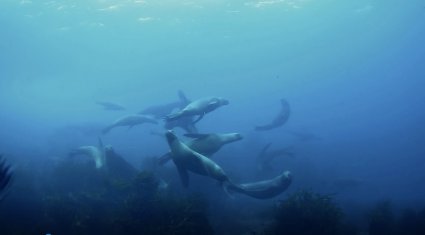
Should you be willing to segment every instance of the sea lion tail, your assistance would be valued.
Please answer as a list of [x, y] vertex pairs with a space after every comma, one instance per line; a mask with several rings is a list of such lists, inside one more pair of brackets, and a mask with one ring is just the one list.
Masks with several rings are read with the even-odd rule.
[[115, 126], [110, 125], [112, 126], [108, 126], [106, 127], [102, 130], [102, 134], [106, 134]]
[[229, 179], [228, 180], [221, 182], [221, 186], [223, 190], [229, 197], [233, 199], [234, 197], [234, 192], [239, 192], [243, 191], [243, 188], [239, 185], [233, 182]]

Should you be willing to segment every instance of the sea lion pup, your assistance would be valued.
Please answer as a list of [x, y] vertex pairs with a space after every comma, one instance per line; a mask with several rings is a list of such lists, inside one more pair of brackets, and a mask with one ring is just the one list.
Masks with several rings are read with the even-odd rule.
[[117, 111], [125, 110], [126, 108], [118, 104], [110, 102], [107, 102], [97, 101], [96, 104], [103, 106], [104, 110]]
[[272, 179], [256, 182], [250, 183], [240, 184], [235, 187], [232, 185], [228, 186], [229, 191], [232, 191], [247, 195], [248, 196], [259, 199], [267, 199], [275, 197], [283, 192], [288, 188], [292, 181], [292, 177], [290, 171], [285, 171], [280, 175]]
[[168, 130], [165, 135], [169, 146], [172, 153], [172, 159], [176, 166], [183, 185], [184, 187], [188, 187], [189, 182], [189, 178], [188, 171], [201, 175], [207, 176], [212, 178], [218, 181], [221, 185], [224, 191], [227, 193], [227, 187], [232, 184], [234, 188], [238, 188], [238, 186], [232, 183], [222, 168], [217, 164], [213, 161], [206, 157], [196, 152], [189, 148], [186, 144], [182, 143], [172, 131]]
[[10, 165], [7, 164], [5, 160], [3, 160], [3, 156], [1, 154], [0, 156], [0, 202], [3, 198], [3, 192], [7, 189], [11, 182], [13, 173], [12, 173]]
[[203, 118], [205, 114], [215, 110], [216, 109], [222, 106], [230, 104], [229, 103], [229, 101], [223, 98], [219, 97], [205, 97], [207, 98], [202, 98], [194, 101], [188, 104], [187, 106], [180, 110], [174, 113], [170, 114], [165, 117], [165, 119], [167, 122], [176, 120], [183, 117], [194, 116], [200, 116], [192, 123], [195, 123], [199, 121]]
[[[187, 146], [194, 151], [201, 154], [206, 157], [209, 158], [218, 151], [226, 144], [241, 140], [243, 138], [241, 134], [237, 133], [215, 134], [217, 133], [207, 134], [203, 134], [189, 133], [184, 135], [194, 139], [186, 143]], [[172, 154], [173, 153], [169, 152], [159, 158], [158, 161], [159, 164], [162, 165], [172, 159]]]
[[267, 171], [272, 170], [272, 161], [277, 157], [284, 157], [282, 156], [294, 157], [293, 149], [292, 147], [288, 147], [277, 149], [272, 151], [268, 151], [271, 145], [271, 143], [267, 143], [262, 149], [258, 155], [257, 159], [258, 163], [258, 167], [260, 171]]
[[105, 168], [106, 164], [105, 155], [105, 148], [101, 139], [99, 137], [98, 142], [98, 146], [83, 146], [79, 147], [76, 149], [72, 150], [69, 154], [69, 156], [82, 155], [86, 155], [90, 157], [94, 160], [96, 169], [98, 169]]
[[157, 122], [152, 116], [136, 114], [137, 115], [131, 115], [125, 116], [117, 120], [112, 124], [103, 129], [102, 132], [104, 134], [108, 133], [110, 130], [116, 127], [121, 126], [127, 126], [130, 128], [131, 128], [136, 125], [139, 125], [145, 123], [158, 124], [158, 120]]
[[288, 121], [290, 114], [290, 108], [289, 104], [285, 99], [281, 99], [281, 109], [278, 115], [273, 119], [271, 123], [265, 125], [257, 126], [255, 128], [256, 131], [264, 131], [273, 129], [279, 127], [283, 125]]
[[181, 109], [185, 107], [186, 105], [190, 103], [183, 91], [179, 90], [178, 93], [179, 101], [161, 105], [157, 105], [151, 106], [139, 112], [138, 114], [149, 115], [153, 115], [156, 119], [160, 119], [169, 114], [174, 110], [177, 109]]

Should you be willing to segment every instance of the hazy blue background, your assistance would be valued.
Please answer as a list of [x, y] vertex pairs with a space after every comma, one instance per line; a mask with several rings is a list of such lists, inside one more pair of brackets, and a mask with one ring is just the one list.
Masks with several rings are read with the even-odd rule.
[[[177, 100], [177, 90], [182, 89], [190, 99], [216, 95], [230, 99], [230, 104], [207, 115], [199, 124], [200, 132], [241, 132], [244, 140], [225, 147], [214, 159], [238, 182], [268, 178], [286, 169], [293, 172], [294, 182], [290, 189], [311, 188], [329, 193], [337, 192], [341, 199], [354, 203], [385, 198], [408, 204], [424, 203], [425, 193], [425, 91], [425, 2], [417, 0], [359, 1], [324, 0], [214, 1], [124, 1], [91, 0], [57, 1], [1, 0], [0, 6], [0, 150], [18, 167], [26, 162], [57, 160], [65, 157], [71, 147], [96, 144], [96, 134], [85, 135], [69, 130], [68, 126], [103, 127], [123, 115], [137, 112], [149, 106]], [[128, 160], [139, 168], [144, 157], [158, 155], [167, 151], [165, 139], [148, 134], [152, 130], [161, 130], [161, 126], [144, 125], [133, 129], [117, 128], [103, 138]], [[254, 164], [256, 155], [264, 144], [271, 141], [274, 147], [294, 145], [296, 158], [276, 160], [275, 171], [267, 175], [259, 175]], [[253, 126], [267, 122], [278, 112], [280, 98], [286, 98], [292, 107], [291, 117], [284, 127], [267, 132], [253, 132]], [[106, 112], [94, 103], [99, 100], [114, 101], [129, 108], [124, 112]], [[293, 131], [315, 135], [317, 140], [303, 141], [287, 131]], [[353, 183], [338, 185], [339, 180]], [[222, 194], [218, 187], [213, 191]]]

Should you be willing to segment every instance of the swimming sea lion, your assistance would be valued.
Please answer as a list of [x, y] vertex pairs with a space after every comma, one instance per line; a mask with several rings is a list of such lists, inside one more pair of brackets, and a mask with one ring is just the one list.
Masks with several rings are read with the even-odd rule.
[[232, 191], [247, 195], [248, 196], [259, 199], [268, 199], [276, 196], [284, 192], [288, 188], [292, 181], [292, 177], [290, 171], [285, 171], [280, 175], [272, 179], [252, 183], [238, 184], [235, 188], [232, 184], [228, 187], [229, 191]]
[[147, 115], [141, 115], [137, 114], [135, 115], [131, 115], [125, 116], [117, 120], [112, 124], [103, 129], [102, 132], [104, 134], [108, 133], [112, 128], [119, 126], [127, 126], [130, 128], [134, 127], [133, 126], [145, 123], [150, 123], [155, 124], [159, 123], [152, 117]]
[[95, 103], [104, 107], [103, 108], [106, 110], [110, 110], [115, 111], [125, 110], [125, 107], [122, 106], [118, 104], [110, 102], [105, 102], [99, 101]]
[[69, 154], [70, 156], [81, 155], [86, 155], [90, 157], [94, 160], [96, 169], [106, 168], [105, 167], [106, 163], [105, 152], [105, 148], [101, 139], [99, 137], [98, 142], [98, 146], [83, 146], [79, 147], [76, 149], [72, 150]]
[[151, 106], [139, 112], [139, 114], [150, 115], [154, 116], [157, 119], [163, 118], [174, 110], [177, 109], [181, 109], [185, 107], [186, 105], [190, 103], [190, 102], [182, 91], [178, 91], [179, 101], [166, 104], [160, 105]]
[[274, 118], [270, 124], [268, 124], [260, 126], [256, 126], [255, 129], [257, 131], [264, 131], [273, 129], [281, 126], [285, 124], [289, 118], [290, 112], [290, 108], [289, 104], [285, 99], [281, 99], [281, 109], [278, 115]]
[[233, 185], [234, 188], [238, 188], [238, 186], [233, 184], [228, 177], [222, 168], [214, 162], [208, 158], [196, 152], [189, 148], [186, 144], [182, 143], [172, 131], [167, 131], [165, 135], [169, 146], [172, 153], [172, 159], [176, 166], [183, 185], [184, 187], [188, 187], [189, 182], [189, 178], [188, 171], [201, 175], [207, 176], [212, 178], [218, 181], [222, 186], [226, 193], [228, 185]]
[[257, 159], [259, 163], [258, 167], [260, 171], [267, 171], [272, 170], [272, 161], [277, 157], [284, 157], [282, 156], [294, 157], [294, 153], [292, 152], [293, 148], [291, 147], [286, 147], [278, 149], [272, 151], [268, 151], [268, 150], [271, 145], [271, 143], [267, 143], [269, 144], [266, 144], [258, 155]]
[[205, 114], [210, 112], [224, 105], [228, 105], [229, 101], [220, 97], [209, 97], [205, 98], [202, 98], [192, 102], [182, 109], [174, 113], [170, 114], [165, 117], [166, 122], [176, 120], [180, 118], [190, 116], [194, 116], [198, 115], [199, 117], [192, 123], [195, 123], [201, 120]]
[[[210, 134], [196, 134], [192, 133], [190, 134], [185, 134], [185, 136], [189, 137], [194, 139], [186, 143], [187, 146], [194, 151], [199, 153], [209, 158], [215, 153], [220, 150], [223, 145], [237, 141], [242, 139], [242, 136], [238, 133], [214, 134], [216, 133]], [[171, 152], [159, 157], [159, 164], [164, 165], [168, 160], [172, 159]]]

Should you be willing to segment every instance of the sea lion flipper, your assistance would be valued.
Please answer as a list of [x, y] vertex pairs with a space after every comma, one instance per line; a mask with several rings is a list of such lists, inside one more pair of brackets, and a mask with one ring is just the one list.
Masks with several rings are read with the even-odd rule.
[[209, 136], [209, 134], [192, 133], [191, 133], [187, 133], [183, 135], [189, 138], [193, 138], [198, 139], [205, 138]]
[[103, 129], [102, 130], [102, 134], [106, 134], [112, 129], [116, 126], [114, 125], [110, 125], [108, 126]]
[[266, 155], [265, 154], [271, 145], [272, 143], [270, 142], [266, 144], [261, 150], [258, 156], [258, 158], [262, 158]]
[[198, 122], [204, 117], [205, 113], [203, 113], [200, 115], [199, 116], [196, 120], [192, 122], [192, 124], [196, 124]]
[[170, 160], [172, 159], [172, 153], [170, 152], [168, 153], [167, 153], [161, 156], [157, 159], [159, 165], [161, 165], [161, 166], [165, 164]]
[[98, 136], [98, 145], [99, 149], [104, 149], [104, 145], [102, 140], [100, 136]]
[[178, 171], [183, 187], [187, 188], [189, 183], [189, 178], [187, 170], [183, 167], [178, 165], [176, 165]]
[[182, 90], [180, 90], [179, 89], [178, 94], [180, 101], [182, 107], [185, 106], [190, 103], [190, 101], [186, 96]]
[[164, 117], [164, 120], [168, 122], [171, 121], [177, 120], [182, 115], [182, 111], [181, 110], [176, 112], [175, 112], [168, 115]]

